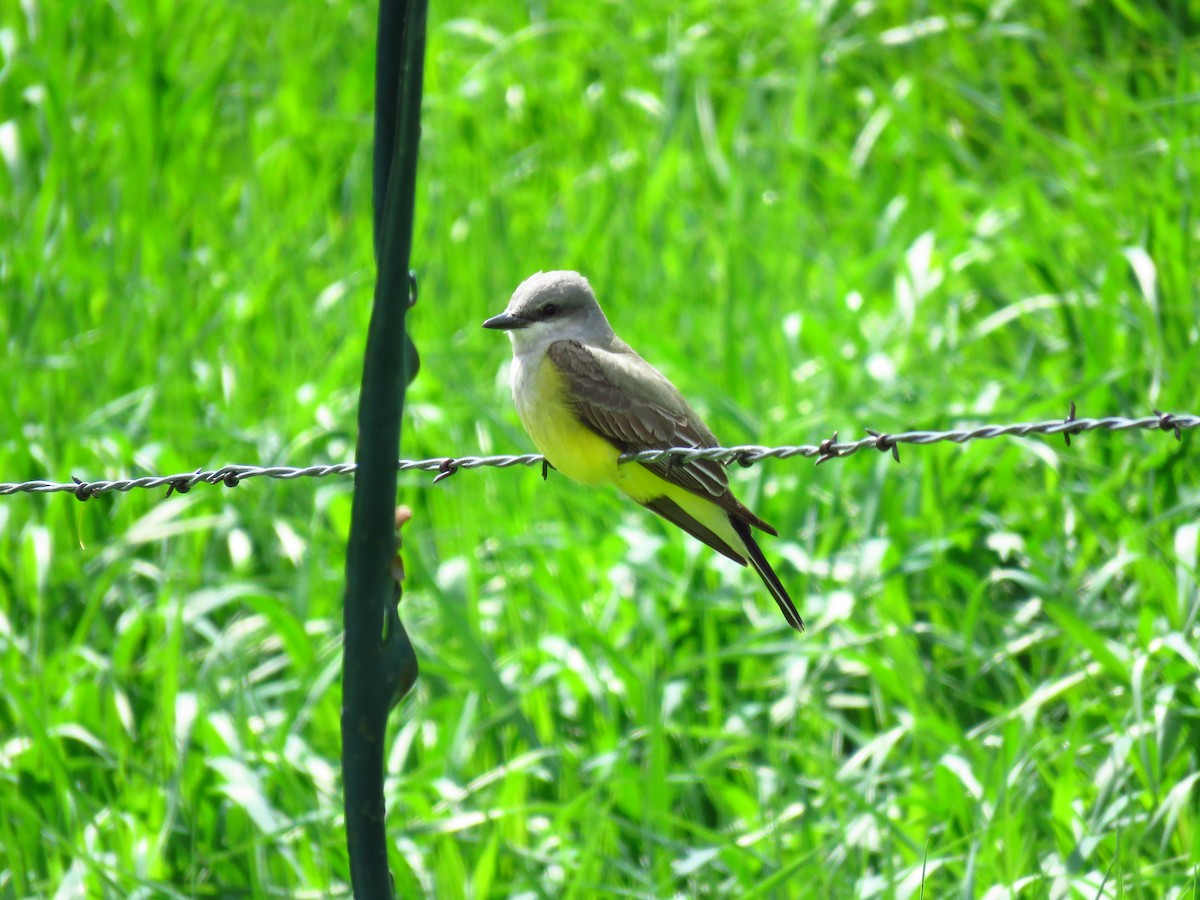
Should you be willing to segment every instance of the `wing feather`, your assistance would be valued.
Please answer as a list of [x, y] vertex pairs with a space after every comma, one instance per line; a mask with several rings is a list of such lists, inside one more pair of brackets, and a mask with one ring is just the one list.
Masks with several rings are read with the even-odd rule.
[[[614, 350], [596, 350], [571, 339], [554, 342], [546, 350], [551, 361], [567, 380], [574, 410], [580, 422], [625, 452], [682, 447], [705, 448], [719, 446], [714, 435], [665, 376], [646, 363], [629, 348], [621, 344]], [[728, 476], [721, 464], [712, 460], [699, 460], [684, 464], [674, 459], [641, 464], [665, 480], [695, 494], [712, 500], [737, 519], [774, 535], [776, 531], [737, 500], [729, 489]]]

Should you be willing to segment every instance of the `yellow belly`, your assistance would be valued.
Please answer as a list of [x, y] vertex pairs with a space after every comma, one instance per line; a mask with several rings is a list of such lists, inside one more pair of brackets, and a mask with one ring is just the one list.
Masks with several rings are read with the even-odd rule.
[[612, 484], [619, 480], [618, 464], [619, 450], [609, 442], [579, 422], [566, 398], [565, 379], [545, 355], [539, 363], [514, 371], [514, 398], [521, 421], [537, 448], [560, 473], [577, 482], [589, 485]]

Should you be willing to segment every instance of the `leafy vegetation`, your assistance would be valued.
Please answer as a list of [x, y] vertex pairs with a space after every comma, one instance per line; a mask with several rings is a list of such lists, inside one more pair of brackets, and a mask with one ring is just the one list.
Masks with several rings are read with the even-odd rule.
[[[400, 896], [1196, 897], [1200, 853], [1199, 458], [1195, 435], [1093, 433], [1072, 441], [1034, 439], [919, 448], [828, 463], [774, 462], [736, 473], [740, 494], [782, 534], [764, 543], [810, 626], [795, 636], [754, 577], [617, 498], [522, 469], [405, 476], [407, 589], [401, 612], [421, 655], [421, 682], [395, 714], [388, 765], [392, 866]], [[1200, 361], [1196, 195], [1200, 169], [1200, 6], [1195, 2], [830, 3], [432, 4], [415, 262], [422, 290], [409, 322], [422, 359], [401, 449], [409, 457], [529, 450], [506, 393], [507, 341], [478, 327], [533, 270], [574, 267], [589, 275], [619, 332], [685, 390], [723, 441], [779, 444], [966, 423], [1062, 418], [1073, 399], [1083, 415], [1198, 412]], [[232, 462], [305, 464], [353, 457], [355, 400], [373, 275], [369, 201], [374, 8], [368, 3], [9, 2], [0, 21], [0, 481], [177, 472]], [[339, 636], [349, 482], [309, 479], [93, 498], [21, 494], [0, 499], [0, 897], [345, 896], [349, 891], [339, 783]]]

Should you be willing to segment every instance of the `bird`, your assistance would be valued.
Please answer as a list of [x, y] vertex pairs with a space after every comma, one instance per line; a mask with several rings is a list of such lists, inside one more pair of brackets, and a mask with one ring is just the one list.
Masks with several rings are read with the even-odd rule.
[[507, 332], [512, 345], [511, 391], [518, 415], [533, 443], [556, 470], [573, 481], [590, 486], [615, 486], [618, 490], [733, 561], [754, 568], [793, 630], [805, 630], [791, 597], [756, 543], [752, 528], [777, 537], [777, 531], [733, 496], [724, 466], [715, 460], [634, 462], [620, 463], [621, 454], [680, 447], [709, 448], [721, 445], [676, 387], [615, 334], [587, 279], [576, 271], [550, 271], [533, 274], [518, 286], [503, 312], [486, 320], [482, 327]]

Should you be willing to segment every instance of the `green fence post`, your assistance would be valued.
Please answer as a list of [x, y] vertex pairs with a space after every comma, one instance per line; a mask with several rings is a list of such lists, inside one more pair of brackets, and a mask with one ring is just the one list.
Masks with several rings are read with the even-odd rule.
[[347, 559], [344, 628], [342, 727], [345, 813], [352, 888], [358, 900], [393, 897], [388, 861], [383, 790], [384, 740], [389, 709], [411, 688], [417, 676], [417, 659], [398, 614], [400, 587], [393, 577], [397, 525], [395, 506], [401, 422], [406, 387], [417, 371], [417, 354], [405, 331], [406, 312], [416, 292], [409, 274], [426, 22], [425, 0], [381, 0], [377, 43], [373, 204], [377, 282], [365, 353], [358, 422], [357, 468]]

